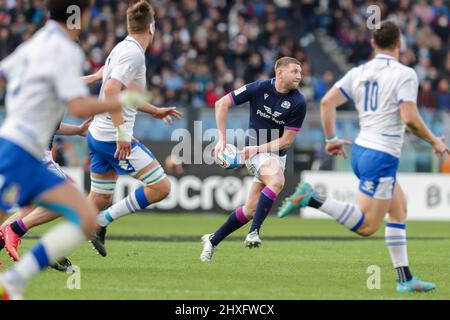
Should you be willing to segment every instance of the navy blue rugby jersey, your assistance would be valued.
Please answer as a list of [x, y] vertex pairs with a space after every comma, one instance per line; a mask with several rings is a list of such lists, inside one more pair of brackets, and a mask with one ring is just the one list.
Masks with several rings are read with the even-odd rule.
[[[250, 107], [249, 133], [246, 139], [247, 145], [261, 145], [281, 137], [286, 130], [300, 131], [306, 114], [306, 102], [304, 96], [296, 89], [286, 93], [281, 93], [276, 90], [275, 85], [275, 78], [265, 80], [259, 80], [244, 86], [229, 93], [228, 95], [232, 101], [233, 105], [239, 105], [249, 101]], [[283, 156], [287, 153], [286, 149], [279, 151], [279, 155]]]

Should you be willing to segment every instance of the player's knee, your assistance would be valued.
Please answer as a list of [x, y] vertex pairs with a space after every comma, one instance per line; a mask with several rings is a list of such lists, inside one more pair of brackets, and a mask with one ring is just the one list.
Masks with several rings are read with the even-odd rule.
[[96, 215], [97, 217], [96, 211], [91, 209], [88, 214], [87, 214], [82, 217], [81, 226], [83, 231], [87, 237], [91, 236], [96, 230], [97, 228], [97, 224]]
[[379, 230], [379, 225], [377, 225], [369, 221], [362, 226], [362, 227], [357, 230], [357, 232], [360, 236], [367, 237], [368, 237], [372, 235]]
[[162, 200], [166, 198], [170, 193], [171, 189], [171, 185], [169, 180], [167, 177], [153, 185], [147, 186], [145, 188], [145, 194], [147, 198], [149, 201], [154, 203]]
[[170, 193], [171, 189], [171, 184], [168, 178], [166, 178], [161, 181], [161, 185], [159, 190], [160, 196], [160, 200], [162, 200], [166, 198]]
[[243, 209], [244, 216], [249, 220], [253, 219], [256, 209], [255, 207], [251, 206], [244, 206]]
[[274, 192], [277, 194], [278, 194], [282, 191], [285, 182], [283, 178], [275, 178], [270, 181], [270, 182], [267, 186]]
[[389, 222], [398, 223], [404, 223], [406, 222], [407, 214], [405, 209], [404, 211], [393, 213], [389, 213]]
[[113, 194], [109, 194], [95, 193], [93, 199], [94, 197], [94, 201], [97, 206], [99, 210], [103, 210], [103, 208], [109, 206], [112, 202], [113, 198]]
[[369, 228], [364, 228], [366, 229], [358, 230], [357, 232], [360, 236], [365, 237], [369, 237], [375, 233], [377, 231]]

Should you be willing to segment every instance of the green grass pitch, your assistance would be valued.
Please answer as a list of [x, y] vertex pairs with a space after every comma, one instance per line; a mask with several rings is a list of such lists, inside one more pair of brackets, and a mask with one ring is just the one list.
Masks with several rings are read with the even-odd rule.
[[[96, 254], [88, 242], [70, 255], [70, 260], [81, 269], [80, 289], [67, 290], [69, 275], [52, 270], [48, 270], [32, 280], [25, 289], [27, 299], [193, 299], [262, 299], [450, 299], [450, 222], [408, 222], [408, 248], [412, 273], [424, 280], [435, 281], [438, 289], [431, 293], [399, 294], [395, 293], [395, 276], [381, 230], [376, 234], [374, 239], [361, 239], [331, 220], [304, 220], [294, 216], [279, 220], [272, 216], [266, 220], [261, 233], [262, 247], [255, 249], [244, 248], [243, 243], [248, 226], [244, 227], [222, 243], [216, 252], [212, 264], [200, 263], [199, 256], [201, 251], [200, 236], [212, 232], [225, 220], [226, 215], [152, 214], [148, 213], [125, 217], [110, 226], [107, 234], [115, 239], [107, 241], [108, 256], [104, 258]], [[372, 265], [380, 266], [381, 289], [368, 289], [367, 282], [371, 274], [367, 273], [367, 268]], [[37, 241], [33, 239], [24, 239], [21, 254]], [[41, 234], [48, 226], [29, 231], [31, 236]], [[3, 250], [0, 257], [8, 267], [11, 263]]]

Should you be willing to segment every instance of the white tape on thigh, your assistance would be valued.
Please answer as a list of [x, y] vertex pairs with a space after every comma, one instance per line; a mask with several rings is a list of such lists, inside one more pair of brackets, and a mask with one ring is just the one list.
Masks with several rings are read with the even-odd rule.
[[149, 186], [157, 183], [166, 178], [166, 174], [161, 166], [158, 166], [158, 167], [150, 169], [149, 171], [141, 175], [138, 179], [143, 182], [146, 186]]
[[95, 179], [91, 177], [91, 191], [94, 192], [101, 194], [113, 194], [115, 189], [116, 181], [114, 180], [101, 180]]

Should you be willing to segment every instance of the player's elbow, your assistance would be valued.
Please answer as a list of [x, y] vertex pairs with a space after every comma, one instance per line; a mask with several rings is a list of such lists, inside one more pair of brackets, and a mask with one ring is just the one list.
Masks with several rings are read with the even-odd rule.
[[225, 107], [225, 105], [222, 100], [221, 98], [220, 100], [216, 101], [215, 104], [215, 109], [218, 110], [219, 110]]
[[327, 110], [331, 109], [333, 105], [331, 99], [330, 99], [326, 97], [324, 97], [320, 102], [320, 106], [321, 110]]
[[104, 90], [104, 93], [105, 97], [112, 98], [110, 97], [115, 97], [120, 94], [120, 90], [118, 90], [112, 86], [106, 86]]
[[416, 126], [417, 122], [418, 122], [419, 114], [417, 110], [417, 107], [411, 102], [404, 102], [400, 107], [400, 116], [402, 120], [408, 127], [412, 127]]
[[415, 127], [415, 120], [411, 117], [405, 117], [401, 119], [403, 120], [403, 121], [407, 127]]
[[290, 148], [292, 146], [293, 142], [294, 141], [288, 140], [284, 142], [284, 148], [282, 149]]
[[279, 149], [286, 149], [291, 147], [295, 140], [296, 139], [286, 138], [284, 139], [282, 139], [281, 144], [281, 148]]
[[403, 111], [405, 112], [401, 112], [401, 118], [404, 123], [409, 127], [411, 127], [415, 126], [417, 121], [417, 116], [413, 113], [415, 112], [405, 111], [407, 112]]
[[[104, 88], [104, 93], [105, 97], [109, 98], [113, 98], [117, 97], [120, 93], [123, 87], [122, 83], [115, 79], [111, 79], [107, 81]], [[136, 88], [133, 88], [133, 90], [136, 90]], [[134, 83], [133, 86], [136, 86]]]
[[221, 109], [225, 109], [232, 105], [231, 104], [228, 96], [226, 96], [228, 95], [224, 96], [220, 99], [215, 102], [215, 109], [217, 110]]

